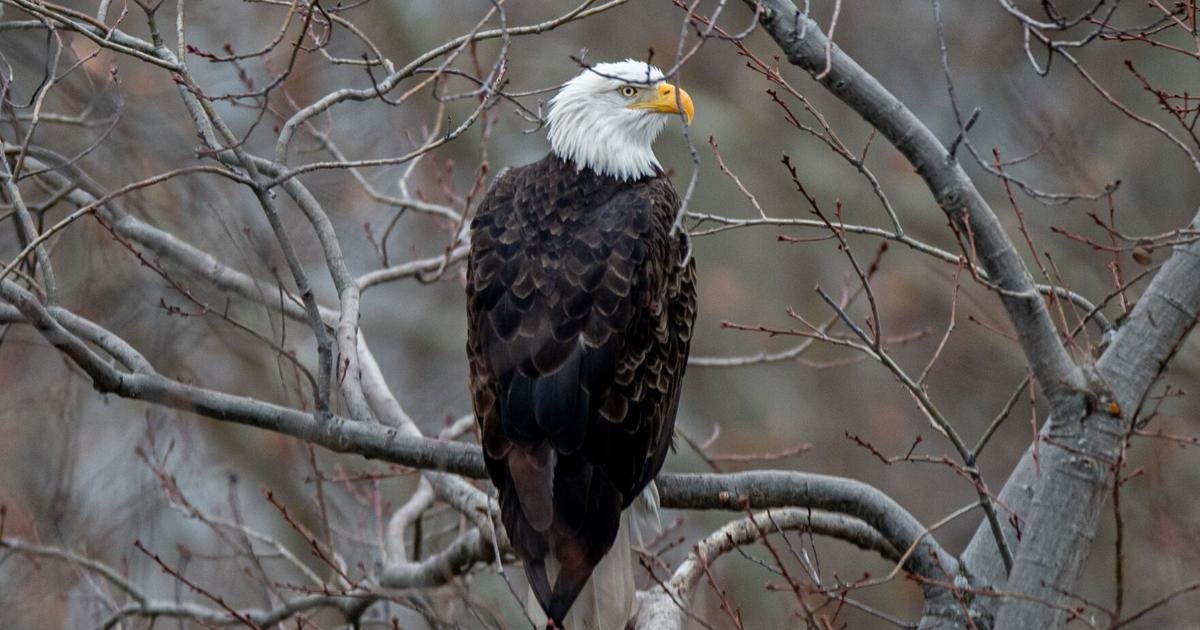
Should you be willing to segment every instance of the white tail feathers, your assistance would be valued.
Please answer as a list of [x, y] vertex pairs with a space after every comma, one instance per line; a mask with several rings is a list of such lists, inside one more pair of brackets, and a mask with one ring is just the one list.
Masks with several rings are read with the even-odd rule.
[[660, 517], [660, 497], [656, 482], [652, 480], [623, 515], [629, 517], [631, 540], [640, 546], [645, 546], [647, 541], [662, 532]]
[[[564, 630], [623, 630], [635, 615], [636, 593], [632, 544], [642, 545], [647, 538], [660, 532], [659, 507], [659, 495], [655, 484], [651, 482], [627, 510], [622, 513], [618, 532], [612, 547], [597, 566], [564, 620]], [[546, 617], [531, 589], [528, 594], [526, 608], [530, 617], [538, 627], [545, 627]], [[549, 554], [546, 558], [547, 577], [552, 584], [558, 572], [558, 565]]]

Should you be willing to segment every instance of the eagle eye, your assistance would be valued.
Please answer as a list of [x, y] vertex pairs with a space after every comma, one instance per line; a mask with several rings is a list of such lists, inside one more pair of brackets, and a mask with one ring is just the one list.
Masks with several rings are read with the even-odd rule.
[[636, 96], [638, 92], [637, 88], [633, 86], [629, 85], [622, 85], [618, 90], [620, 95], [626, 98], [632, 98]]

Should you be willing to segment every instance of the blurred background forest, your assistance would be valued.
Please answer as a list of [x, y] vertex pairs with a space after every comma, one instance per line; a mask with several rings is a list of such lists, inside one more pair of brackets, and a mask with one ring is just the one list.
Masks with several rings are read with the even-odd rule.
[[[0, 327], [0, 494], [6, 534], [60, 544], [120, 567], [162, 598], [187, 590], [132, 546], [137, 539], [198, 582], [234, 600], [258, 604], [256, 575], [201, 523], [173, 505], [152, 462], [159, 462], [191, 503], [276, 536], [308, 561], [305, 544], [264, 497], [267, 490], [301, 522], [319, 523], [314, 462], [332, 481], [324, 497], [339, 547], [353, 562], [372, 563], [380, 518], [412, 492], [414, 477], [397, 468], [311, 448], [296, 439], [95, 393], [87, 380], [28, 327]], [[935, 456], [951, 451], [890, 372], [844, 349], [815, 345], [797, 360], [735, 367], [690, 367], [677, 425], [724, 470], [776, 467], [852, 477], [881, 488], [927, 524], [976, 499], [972, 486], [943, 465], [883, 464], [848, 433], [894, 456], [908, 451]], [[976, 146], [1009, 158], [1039, 152], [1011, 170], [1044, 190], [1100, 191], [1119, 179], [1112, 201], [1121, 230], [1134, 234], [1160, 233], [1184, 225], [1200, 201], [1200, 181], [1170, 145], [1107, 104], [1064, 64], [1038, 77], [1023, 51], [1020, 27], [995, 3], [948, 3], [942, 8], [958, 99], [982, 112], [971, 134]], [[840, 199], [846, 221], [887, 227], [868, 182], [824, 145], [790, 126], [765, 90], [773, 87], [725, 42], [711, 41], [686, 64], [679, 80], [697, 103], [691, 134], [700, 162], [691, 211], [752, 218], [758, 213], [719, 167], [708, 142], [713, 137], [726, 164], [771, 216], [812, 218], [779, 159], [790, 155], [807, 190], [830, 209]], [[65, 304], [127, 338], [165, 375], [302, 409], [312, 405], [276, 352], [213, 314], [199, 313], [93, 221], [83, 221], [52, 242]], [[788, 307], [818, 322], [829, 317], [813, 286], [839, 292], [852, 273], [833, 241], [781, 242], [777, 236], [813, 234], [770, 225], [696, 237], [700, 302], [693, 358], [750, 356], [794, 347], [800, 339], [729, 329], [722, 322], [792, 328]], [[82, 65], [46, 103], [53, 111], [90, 111], [95, 127], [41, 124], [36, 142], [72, 156], [109, 134], [79, 162], [108, 190], [194, 160], [199, 143], [173, 84], [162, 70], [105, 51]], [[402, 279], [364, 292], [361, 326], [394, 393], [427, 435], [469, 413], [462, 269], [457, 265], [431, 284]], [[1123, 490], [1129, 597], [1151, 597], [1199, 576], [1200, 462], [1196, 450], [1166, 439], [1137, 440], [1127, 473], [1141, 471]], [[844, 2], [833, 38], [948, 143], [956, 134], [929, 1]], [[671, 66], [684, 12], [667, 0], [637, 0], [579, 22], [511, 42], [508, 90], [550, 89], [579, 71], [573, 55], [592, 62], [636, 57]], [[975, 284], [963, 283], [956, 329], [927, 380], [929, 391], [960, 432], [975, 439], [989, 425], [1026, 372], [999, 300]], [[252, 194], [213, 178], [183, 178], [124, 196], [125, 208], [260, 279], [286, 275], [286, 266]], [[873, 285], [889, 333], [921, 335], [892, 348], [898, 360], [918, 371], [933, 353], [949, 320], [955, 268], [892, 243]], [[416, 197], [462, 209], [483, 158], [491, 171], [540, 159], [549, 148], [544, 135], [501, 101], [482, 145], [479, 125], [420, 160], [406, 183]], [[99, 581], [67, 565], [0, 554], [0, 628], [89, 627], [96, 618]], [[402, 62], [472, 28], [489, 5], [475, 0], [373, 1], [347, 13], [387, 55]], [[1072, 289], [1098, 301], [1113, 289], [1108, 255], [1052, 231], [1052, 227], [1104, 239], [1087, 213], [1109, 214], [1108, 198], [1051, 207], [1019, 197], [1031, 233]], [[377, 101], [341, 105], [315, 122], [354, 157], [400, 154], [435, 121], [438, 102], [423, 94], [392, 108]], [[354, 275], [382, 267], [378, 242], [399, 210], [373, 200], [345, 170], [306, 174], [303, 179], [329, 211]], [[1200, 63], [1150, 47], [1105, 42], [1077, 52], [1097, 81], [1148, 118], [1167, 119], [1122, 63], [1128, 58], [1151, 80], [1196, 87]], [[205, 0], [188, 4], [187, 41], [201, 51], [253, 51], [275, 36], [286, 8], [255, 2]], [[956, 252], [954, 237], [922, 182], [893, 148], [876, 138], [867, 158], [912, 236]], [[751, 628], [790, 627], [795, 600], [766, 586], [777, 578], [748, 557], [730, 553], [712, 572]], [[273, 103], [284, 115], [342, 85], [368, 85], [360, 68], [333, 66], [316, 54], [304, 54]], [[46, 35], [36, 30], [0, 30], [0, 51], [14, 73], [13, 98], [28, 101], [45, 67]], [[408, 211], [387, 237], [391, 262], [437, 256], [451, 241], [440, 219]], [[997, 488], [1031, 440], [1035, 418], [1023, 397], [979, 464]], [[871, 128], [786, 62], [781, 69], [853, 148], [867, 145]], [[311, 363], [316, 356], [309, 331], [236, 300], [228, 312]], [[833, 540], [816, 544], [824, 577], [849, 581], [890, 571], [890, 563]], [[302, 215], [290, 208], [283, 216], [323, 303], [337, 303], [319, 247]], [[1113, 530], [1107, 517], [1078, 590], [1098, 602], [1112, 599]], [[683, 540], [662, 556], [673, 564], [729, 514], [667, 511], [668, 540]], [[520, 628], [519, 606], [491, 567], [470, 576], [470, 596]], [[909, 620], [920, 614], [920, 589], [904, 580], [856, 593], [860, 600]], [[1185, 435], [1200, 433], [1195, 395], [1166, 399], [1149, 429]], [[674, 122], [655, 146], [682, 190], [693, 168], [688, 147]], [[1139, 621], [1140, 627], [1185, 627], [1200, 617], [1200, 597], [1181, 597]], [[1017, 241], [1017, 220], [998, 181], [965, 159], [969, 171]], [[237, 75], [195, 54], [188, 65], [210, 93], [238, 92]], [[1183, 349], [1167, 380], [1191, 395], [1200, 374], [1200, 342], [1193, 338]], [[505, 2], [509, 24], [537, 23], [567, 9], [566, 3]], [[946, 524], [938, 538], [952, 553], [960, 550], [980, 522], [975, 514]], [[711, 466], [682, 438], [665, 470], [704, 471]], [[270, 155], [279, 118], [268, 112], [246, 146]], [[719, 628], [727, 622], [711, 587], [700, 587], [695, 610]], [[286, 48], [242, 66], [258, 82], [287, 62]], [[408, 164], [362, 171], [377, 189], [391, 193]], [[256, 109], [221, 104], [221, 114], [239, 131], [255, 125]], [[745, 29], [753, 17], [739, 2], [728, 7], [719, 20], [730, 32]], [[324, 158], [312, 138], [296, 137], [292, 163]], [[851, 628], [885, 627], [878, 619], [847, 609], [839, 619]], [[330, 50], [352, 59], [364, 52], [355, 40], [335, 37]], [[20, 249], [12, 228], [0, 224], [4, 263]], [[747, 45], [768, 61], [778, 51], [761, 31]], [[859, 258], [869, 260], [878, 240], [851, 236]], [[449, 103], [451, 126], [467, 117], [474, 102]], [[828, 25], [834, 2], [814, 0], [813, 18]], [[64, 35], [75, 58], [94, 48], [80, 36]], [[146, 38], [145, 21], [131, 13], [122, 28]], [[479, 43], [479, 58], [488, 66], [500, 42]], [[383, 505], [364, 500], [363, 486], [380, 487]], [[222, 295], [195, 284], [212, 304], [225, 305]], [[173, 24], [174, 2], [161, 7], [163, 24]], [[66, 5], [91, 14], [94, 2], [70, 1]], [[461, 610], [457, 622], [469, 627], [482, 622]], [[461, 597], [452, 584], [429, 597]], [[522, 98], [535, 112], [547, 93]], [[1059, 2], [1066, 12], [1095, 2]], [[451, 514], [429, 524], [454, 529]], [[335, 482], [370, 473], [368, 482]], [[1138, 7], [1121, 18], [1136, 23]]]

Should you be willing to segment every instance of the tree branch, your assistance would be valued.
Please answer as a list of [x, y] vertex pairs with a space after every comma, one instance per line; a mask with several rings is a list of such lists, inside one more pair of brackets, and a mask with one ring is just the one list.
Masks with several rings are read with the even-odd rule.
[[[1017, 333], [1023, 350], [1043, 391], [1055, 409], [1076, 406], [1085, 379], [1065, 349], [1033, 280], [997, 218], [967, 175], [932, 132], [898, 99], [827, 37], [816, 23], [798, 11], [790, 0], [762, 0], [761, 23], [787, 56], [788, 60], [813, 75], [820, 83], [859, 114], [893, 144], [917, 170], [938, 203], [952, 221], [974, 236], [974, 243], [980, 262], [994, 283]], [[743, 0], [753, 9], [761, 0]]]
[[[1121, 417], [1113, 416], [1100, 406], [1083, 419], [1052, 416], [1041, 430], [1040, 476], [1036, 474], [1032, 446], [1027, 450], [998, 497], [1025, 518], [1017, 563], [1006, 590], [1034, 596], [1001, 600], [981, 598], [979, 605], [986, 611], [1004, 608], [996, 622], [1023, 627], [1050, 627], [1064, 622], [1066, 611], [1040, 603], [1038, 599], [1057, 601], [1074, 586], [1096, 530], [1101, 511], [1117, 472], [1114, 468], [1129, 422], [1133, 422], [1151, 386], [1161, 376], [1196, 324], [1200, 305], [1200, 242], [1177, 246], [1142, 296], [1095, 367], [1099, 377], [1110, 386], [1113, 400], [1120, 406]], [[1005, 584], [1004, 575], [995, 571], [995, 546], [990, 537], [977, 530], [962, 558], [970, 573], [986, 583]], [[1192, 228], [1200, 227], [1200, 212], [1192, 221]]]
[[906, 563], [905, 568], [926, 578], [941, 580], [954, 577], [958, 572], [958, 562], [933, 540], [919, 521], [881, 491], [867, 484], [852, 479], [801, 472], [765, 470], [724, 474], [661, 474], [656, 481], [663, 507], [679, 509], [720, 509], [738, 511], [783, 507], [803, 507], [853, 516], [868, 524], [896, 549], [907, 550], [919, 541]]
[[[963, 170], [928, 129], [882, 85], [828, 39], [808, 17], [798, 12], [790, 0], [763, 0], [762, 23], [793, 64], [803, 68], [892, 142], [916, 169], [950, 219], [972, 236], [981, 264], [994, 280], [1038, 384], [1050, 402], [1052, 415], [1043, 432], [1053, 446], [1042, 451], [1042, 476], [1034, 483], [1032, 457], [1028, 452], [1000, 494], [1000, 500], [1027, 518], [1008, 590], [1033, 597], [1005, 598], [997, 623], [1002, 627], [1053, 627], [1064, 620], [1065, 610], [1042, 602], [1057, 600], [1074, 584], [1093, 534], [1124, 434], [1123, 423], [1135, 412], [1153, 381], [1160, 375], [1196, 321], [1200, 299], [1200, 248], [1194, 243], [1178, 247], [1094, 369], [1080, 370], [1067, 353], [1028, 272], [995, 216]], [[1005, 582], [996, 544], [982, 525], [965, 557], [967, 573], [987, 584]], [[925, 618], [922, 626], [954, 625], [946, 619]], [[983, 610], [996, 605], [995, 598], [978, 604]], [[1034, 499], [1025, 498], [1030, 487]]]
[[650, 630], [671, 630], [685, 627], [687, 613], [696, 585], [712, 563], [720, 556], [738, 547], [755, 542], [767, 534], [792, 530], [800, 530], [844, 540], [862, 549], [876, 552], [890, 560], [899, 561], [902, 553], [865, 523], [852, 517], [802, 509], [780, 509], [760, 513], [730, 522], [697, 543], [669, 580], [639, 595], [639, 607], [635, 627]]
[[[419, 469], [479, 478], [486, 476], [478, 446], [421, 437], [410, 430], [354, 421], [336, 415], [323, 422], [308, 413], [254, 399], [223, 393], [168, 379], [156, 373], [130, 373], [120, 371], [89, 350], [83, 340], [65, 329], [30, 293], [9, 280], [0, 284], [0, 296], [15, 305], [23, 317], [91, 377], [99, 391], [289, 435], [337, 452], [350, 453]], [[802, 472], [757, 471], [729, 474], [667, 474], [657, 478], [663, 507], [679, 509], [716, 509], [735, 510], [789, 507], [811, 508], [854, 517], [871, 527], [893, 550], [911, 549], [904, 568], [931, 580], [943, 581], [956, 575], [959, 564], [934, 541], [920, 522], [885, 494], [870, 485], [848, 479]], [[387, 579], [391, 585], [426, 584], [448, 568], [468, 566], [491, 551], [480, 526], [480, 535], [463, 538], [419, 567], [398, 568]], [[87, 336], [104, 329], [89, 322], [78, 329]], [[367, 382], [374, 383], [373, 375], [367, 374]]]

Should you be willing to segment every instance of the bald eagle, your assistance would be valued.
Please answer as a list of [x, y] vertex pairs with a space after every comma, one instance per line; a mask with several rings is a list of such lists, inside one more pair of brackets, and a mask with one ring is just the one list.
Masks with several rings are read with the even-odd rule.
[[538, 162], [502, 171], [482, 200], [472, 221], [467, 276], [468, 342], [471, 392], [488, 474], [498, 490], [503, 523], [524, 568], [539, 609], [556, 627], [623, 628], [632, 614], [634, 596], [629, 517], [625, 512], [644, 492], [657, 520], [657, 504], [651, 483], [661, 468], [670, 444], [696, 309], [695, 271], [682, 230], [672, 230], [681, 202], [650, 147], [673, 115], [693, 118], [692, 98], [666, 81], [659, 68], [629, 60], [592, 66], [563, 85], [551, 102], [548, 117], [551, 152]]

